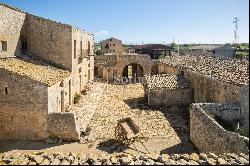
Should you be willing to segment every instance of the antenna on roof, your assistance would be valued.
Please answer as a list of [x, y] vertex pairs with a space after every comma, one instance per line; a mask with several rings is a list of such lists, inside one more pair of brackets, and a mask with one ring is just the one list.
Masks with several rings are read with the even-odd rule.
[[235, 17], [233, 21], [234, 25], [235, 23], [234, 27], [235, 25], [234, 36], [234, 41], [236, 44], [239, 40], [238, 29], [238, 23], [239, 21], [237, 17]]

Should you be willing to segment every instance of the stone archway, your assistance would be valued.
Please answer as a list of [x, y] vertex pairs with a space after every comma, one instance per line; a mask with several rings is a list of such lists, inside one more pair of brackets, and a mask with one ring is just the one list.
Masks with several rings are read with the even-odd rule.
[[127, 65], [123, 68], [122, 77], [143, 77], [144, 75], [144, 70], [142, 66], [140, 64], [136, 63], [132, 63]]

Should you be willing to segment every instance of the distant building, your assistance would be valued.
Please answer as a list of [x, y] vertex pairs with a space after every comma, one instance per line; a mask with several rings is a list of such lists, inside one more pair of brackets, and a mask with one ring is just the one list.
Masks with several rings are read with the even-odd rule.
[[228, 46], [225, 45], [225, 46], [218, 47], [212, 50], [212, 52], [216, 55], [214, 56], [219, 58], [221, 57], [226, 58], [231, 58], [235, 57], [236, 53], [236, 49], [234, 47]]
[[113, 53], [118, 54], [122, 53], [123, 50], [122, 41], [118, 39], [111, 37], [111, 38], [101, 41], [101, 48], [104, 53]]
[[158, 59], [163, 55], [164, 57], [168, 55], [170, 55], [171, 50], [171, 46], [169, 46], [161, 44], [147, 44], [145, 45], [138, 45], [134, 47], [135, 52], [139, 54], [146, 54], [150, 55], [151, 59]]

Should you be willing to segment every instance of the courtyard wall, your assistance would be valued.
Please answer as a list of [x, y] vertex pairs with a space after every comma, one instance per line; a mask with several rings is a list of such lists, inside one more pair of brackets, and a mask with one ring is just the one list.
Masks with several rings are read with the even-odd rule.
[[[221, 104], [220, 106], [216, 106], [212, 109], [203, 108], [202, 105], [204, 104], [193, 104], [190, 108], [190, 136], [191, 140], [196, 147], [200, 153], [207, 153], [211, 152], [216, 154], [231, 153], [238, 153], [236, 154], [243, 153], [248, 154], [248, 145], [245, 143], [249, 142], [248, 138], [241, 136], [237, 133], [225, 130], [222, 126], [218, 124], [215, 120], [206, 113], [211, 113], [211, 110], [215, 110], [221, 107]], [[235, 119], [236, 118], [238, 117], [238, 113], [234, 111], [231, 113], [229, 113], [229, 117], [232, 117], [232, 115], [236, 115]], [[215, 105], [213, 104], [209, 106], [213, 107]], [[228, 109], [227, 111], [223, 113], [228, 113]]]
[[177, 67], [169, 66], [165, 64], [160, 64], [159, 63], [158, 70], [160, 74], [164, 73], [169, 74], [175, 74], [173, 75], [182, 74], [189, 81], [192, 86], [194, 90], [194, 102], [197, 103], [221, 103], [235, 101], [240, 101], [240, 91], [241, 87], [231, 84], [216, 80], [199, 74], [194, 72], [181, 69]]

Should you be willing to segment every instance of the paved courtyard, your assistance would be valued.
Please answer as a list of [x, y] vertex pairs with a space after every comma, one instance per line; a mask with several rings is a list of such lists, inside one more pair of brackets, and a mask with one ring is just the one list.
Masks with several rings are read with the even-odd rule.
[[[144, 90], [142, 84], [136, 84], [120, 85], [108, 84], [104, 92], [101, 100], [89, 125], [90, 130], [89, 135], [84, 139], [90, 142], [95, 142], [99, 143], [115, 139], [115, 129], [118, 120], [127, 117], [131, 117], [140, 129], [140, 134], [144, 139], [140, 142], [138, 142], [131, 146], [138, 151], [142, 151], [146, 153], [150, 152], [163, 153], [163, 152], [174, 153], [189, 153], [194, 151], [193, 147], [189, 140], [188, 121], [188, 113], [184, 109], [173, 107], [155, 107], [151, 108], [146, 105], [144, 99]], [[110, 146], [115, 146], [112, 142]]]
[[[195, 151], [189, 139], [188, 114], [186, 110], [182, 108], [170, 107], [148, 107], [144, 100], [144, 95], [143, 84], [118, 85], [95, 82], [91, 85], [91, 89], [87, 94], [83, 96], [81, 102], [70, 110], [76, 113], [78, 124], [83, 132], [88, 127], [90, 132], [82, 133], [80, 142], [71, 143], [69, 142], [65, 142], [53, 144], [47, 144], [43, 142], [17, 141], [0, 141], [0, 152], [20, 152], [35, 151], [58, 152], [70, 152], [92, 154], [104, 154], [116, 152], [123, 152], [136, 155], [141, 154], [167, 153], [170, 154], [191, 153]], [[115, 129], [117, 125], [117, 121], [126, 117], [130, 117], [138, 125], [140, 130], [139, 134], [143, 137], [143, 139], [134, 143], [128, 147], [122, 147], [115, 139]]]

